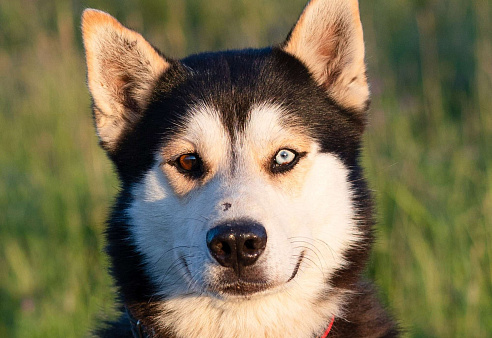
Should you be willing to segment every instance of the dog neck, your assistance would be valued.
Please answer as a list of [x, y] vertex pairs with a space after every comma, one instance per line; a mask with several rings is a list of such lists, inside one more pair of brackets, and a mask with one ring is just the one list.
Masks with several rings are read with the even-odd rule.
[[[130, 323], [131, 327], [131, 331], [134, 338], [151, 338], [155, 336], [155, 331], [144, 326], [142, 321], [135, 318], [128, 309], [129, 308], [125, 308], [126, 315]], [[327, 328], [319, 338], [327, 338], [333, 326], [335, 320], [335, 316], [333, 316]]]
[[287, 331], [291, 337], [327, 337], [335, 316], [343, 315], [341, 311], [342, 305], [346, 299], [344, 294], [330, 297], [323, 300], [317, 299], [301, 300], [290, 294], [279, 298], [275, 295], [239, 301], [226, 301], [203, 296], [174, 299], [152, 304], [152, 310], [145, 310], [146, 305], [134, 306], [127, 308], [127, 316], [132, 328], [133, 336], [138, 338], [153, 337], [164, 337], [168, 338], [183, 337], [202, 337], [206, 338], [227, 337], [249, 338], [260, 337], [278, 338], [285, 337]]

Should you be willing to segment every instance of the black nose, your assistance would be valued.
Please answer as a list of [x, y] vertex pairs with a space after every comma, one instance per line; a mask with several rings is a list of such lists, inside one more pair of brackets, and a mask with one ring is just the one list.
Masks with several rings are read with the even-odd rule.
[[224, 267], [231, 267], [238, 273], [242, 267], [253, 265], [261, 255], [266, 247], [267, 237], [265, 228], [260, 224], [247, 220], [234, 220], [219, 225], [209, 230], [206, 237], [207, 245], [213, 257]]

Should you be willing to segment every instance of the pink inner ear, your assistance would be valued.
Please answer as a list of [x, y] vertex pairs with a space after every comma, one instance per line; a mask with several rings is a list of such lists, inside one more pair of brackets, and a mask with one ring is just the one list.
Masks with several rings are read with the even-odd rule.
[[115, 144], [126, 125], [139, 119], [140, 113], [146, 106], [154, 85], [160, 75], [166, 71], [170, 65], [140, 34], [126, 28], [110, 15], [101, 11], [89, 9], [84, 11], [82, 19], [82, 27], [88, 74], [88, 85], [95, 104], [98, 108], [94, 110], [99, 137], [108, 150]]
[[326, 89], [329, 94], [341, 105], [351, 109], [364, 110], [369, 96], [369, 91], [365, 76], [364, 45], [362, 28], [360, 20], [357, 0], [314, 0], [309, 3], [302, 14], [285, 45], [284, 50], [296, 57], [306, 65], [317, 82]]
[[[139, 34], [123, 26], [114, 18], [108, 14], [97, 10], [88, 9], [83, 12], [82, 25], [83, 35], [87, 61], [89, 80], [89, 84], [91, 87], [91, 77], [100, 78], [100, 73], [108, 67], [111, 69], [120, 73], [128, 74], [128, 76], [114, 77], [102, 77], [103, 86], [119, 86], [124, 85], [125, 79], [131, 78], [132, 73], [138, 74], [137, 79], [141, 76], [152, 78], [156, 78], [161, 74], [169, 67], [169, 63]], [[103, 83], [107, 79], [116, 81], [112, 83]]]

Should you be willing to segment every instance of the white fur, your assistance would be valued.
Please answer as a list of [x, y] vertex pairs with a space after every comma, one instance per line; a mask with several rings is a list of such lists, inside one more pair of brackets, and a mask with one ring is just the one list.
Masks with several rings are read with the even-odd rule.
[[[325, 319], [342, 313], [343, 295], [320, 304], [320, 292], [326, 289], [326, 281], [334, 271], [344, 265], [343, 252], [358, 242], [359, 233], [355, 224], [348, 173], [342, 162], [332, 155], [319, 153], [317, 145], [311, 141], [308, 154], [297, 165], [306, 172], [298, 177], [295, 185], [290, 184], [289, 175], [295, 175], [297, 167], [279, 179], [262, 170], [262, 163], [283, 146], [289, 147], [298, 142], [293, 136], [296, 132], [281, 120], [286, 117], [281, 107], [264, 104], [254, 107], [244, 133], [232, 144], [215, 110], [205, 106], [195, 107], [190, 115], [183, 138], [192, 143], [202, 156], [216, 156], [210, 162], [214, 164], [213, 175], [205, 184], [180, 197], [176, 195], [161, 168], [159, 154], [156, 164], [133, 190], [133, 203], [128, 211], [131, 221], [133, 239], [146, 260], [147, 271], [158, 286], [161, 294], [169, 298], [161, 305], [163, 313], [172, 313], [162, 318], [162, 325], [172, 328], [179, 337], [296, 337], [311, 337], [312, 332], [319, 332], [328, 325]], [[267, 248], [256, 264], [263, 268], [270, 283], [275, 286], [271, 290], [246, 297], [229, 296], [210, 292], [207, 287], [215, 282], [222, 269], [209, 254], [205, 240], [207, 231], [219, 223], [231, 219], [246, 217], [264, 225], [268, 235]], [[303, 250], [305, 255], [296, 278], [287, 283]], [[231, 151], [234, 147], [237, 161], [232, 167]], [[232, 205], [226, 212], [222, 206], [226, 202]], [[182, 263], [181, 258], [186, 260], [188, 269]]]

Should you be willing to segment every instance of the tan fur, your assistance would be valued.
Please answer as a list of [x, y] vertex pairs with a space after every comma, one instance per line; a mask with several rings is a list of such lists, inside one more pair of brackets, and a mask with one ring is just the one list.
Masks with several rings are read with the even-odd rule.
[[88, 76], [88, 85], [95, 104], [94, 112], [98, 134], [108, 151], [113, 148], [125, 126], [125, 121], [133, 121], [139, 117], [138, 113], [145, 108], [153, 86], [160, 75], [169, 67], [169, 63], [161, 57], [157, 51], [139, 34], [122, 26], [117, 20], [108, 14], [98, 10], [86, 9], [82, 17], [82, 29], [87, 62]]
[[283, 49], [304, 62], [311, 72], [318, 83], [323, 86], [336, 101], [346, 108], [358, 110], [364, 110], [369, 96], [369, 90], [365, 73], [363, 33], [357, 0], [312, 0], [306, 7]]
[[[186, 128], [162, 149], [161, 153], [162, 157], [162, 163], [161, 167], [168, 179], [170, 184], [178, 196], [182, 197], [194, 189], [207, 183], [216, 173], [220, 168], [230, 165], [230, 157], [226, 154], [230, 154], [229, 138], [227, 133], [220, 122], [219, 113], [209, 106], [204, 105], [192, 108], [188, 120], [194, 122], [189, 124]], [[182, 174], [178, 172], [176, 168], [167, 164], [169, 161], [173, 161], [179, 156], [188, 153], [198, 153], [204, 162], [207, 172], [199, 181], [187, 178]], [[208, 148], [209, 143], [216, 146], [212, 149]]]
[[[310, 153], [313, 149], [313, 141], [307, 137], [305, 132], [294, 126], [282, 125], [278, 120], [278, 112], [283, 110], [280, 106], [262, 105], [254, 107], [251, 112], [250, 122], [243, 136], [236, 140], [239, 153], [236, 159], [242, 163], [231, 163], [232, 159], [228, 143], [229, 139], [225, 129], [220, 123], [219, 113], [209, 106], [204, 105], [199, 107], [193, 107], [189, 120], [195, 121], [187, 128], [183, 128], [183, 132], [177, 136], [161, 150], [162, 159], [161, 166], [176, 194], [182, 197], [200, 185], [205, 185], [221, 168], [227, 172], [239, 167], [246, 171], [243, 175], [260, 172], [273, 184], [284, 190], [288, 194], [298, 195], [303, 185], [302, 183], [312, 161], [309, 155], [297, 165], [296, 170], [281, 174], [272, 174], [270, 169], [272, 160], [280, 149], [291, 149], [299, 153]], [[207, 172], [199, 181], [190, 179], [178, 172], [176, 168], [166, 164], [187, 153], [198, 153], [204, 162]], [[213, 151], [205, 145], [215, 144]]]
[[272, 160], [280, 149], [290, 149], [295, 151], [299, 154], [313, 152], [313, 140], [307, 137], [305, 131], [296, 126], [292, 116], [290, 119], [290, 124], [281, 123], [278, 117], [284, 109], [281, 106], [266, 104], [254, 106], [251, 111], [251, 115], [243, 137], [237, 141], [243, 143], [235, 148], [241, 149], [241, 155], [246, 158], [251, 157], [251, 161], [244, 161], [243, 166], [250, 172], [242, 174], [244, 175], [259, 172], [266, 176], [271, 183], [277, 186], [287, 194], [294, 195], [299, 194], [302, 188], [306, 173], [312, 164], [312, 159], [309, 155], [296, 165], [296, 169], [282, 174], [271, 174], [271, 168]]
[[[176, 195], [182, 197], [192, 190], [196, 188], [199, 184], [197, 180], [187, 178], [182, 174], [173, 166], [168, 165], [168, 161], [173, 161], [182, 154], [192, 153], [196, 153], [196, 148], [194, 144], [181, 140], [177, 140], [167, 145], [161, 152], [163, 160], [162, 161], [161, 168], [166, 175]], [[208, 181], [209, 174], [204, 178], [200, 181], [201, 185]]]
[[[313, 332], [322, 332], [328, 326], [327, 318], [335, 316], [342, 319], [347, 295], [345, 291], [332, 288], [326, 284], [327, 278], [347, 263], [343, 254], [347, 248], [360, 245], [361, 236], [355, 220], [347, 169], [336, 156], [319, 152], [316, 143], [303, 133], [298, 123], [286, 115], [282, 106], [262, 102], [252, 107], [244, 128], [231, 140], [218, 111], [204, 103], [191, 108], [188, 119], [178, 128], [183, 131], [162, 148], [160, 165], [154, 166], [132, 190], [133, 202], [127, 213], [130, 218], [132, 237], [144, 258], [149, 276], [160, 284], [156, 295], [166, 295], [166, 301], [157, 305], [160, 310], [155, 320], [156, 330], [171, 330], [179, 337], [219, 338], [223, 337], [250, 338], [310, 337]], [[236, 297], [212, 291], [225, 271], [208, 254], [203, 241], [208, 230], [230, 219], [254, 219], [264, 226], [268, 233], [268, 245], [258, 263], [258, 271], [264, 274], [265, 282], [272, 286], [269, 290], [247, 297]], [[188, 152], [197, 152], [209, 166], [203, 182], [192, 183], [164, 162]], [[283, 174], [273, 174], [265, 169], [276, 153], [282, 147], [308, 153], [292, 170]], [[294, 280], [290, 278], [302, 252], [304, 257]], [[327, 292], [333, 292], [328, 298], [319, 297]], [[226, 210], [222, 207], [226, 201], [231, 206]], [[179, 263], [183, 259], [187, 266]]]

